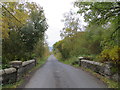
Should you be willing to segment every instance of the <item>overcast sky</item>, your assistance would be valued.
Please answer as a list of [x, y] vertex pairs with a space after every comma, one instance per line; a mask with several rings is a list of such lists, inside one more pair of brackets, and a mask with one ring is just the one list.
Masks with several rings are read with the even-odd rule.
[[71, 10], [69, 9], [74, 9], [73, 4], [74, 1], [77, 1], [75, 0], [32, 0], [35, 2], [40, 4], [40, 6], [42, 6], [44, 10], [46, 18], [47, 18], [47, 22], [49, 26], [48, 31], [47, 29], [46, 33], [48, 36], [47, 43], [48, 41], [49, 46], [51, 46], [56, 42], [60, 40], [61, 40], [60, 33], [60, 29], [61, 31], [64, 26], [64, 23], [60, 21], [63, 19], [63, 15], [65, 12], [69, 12]]

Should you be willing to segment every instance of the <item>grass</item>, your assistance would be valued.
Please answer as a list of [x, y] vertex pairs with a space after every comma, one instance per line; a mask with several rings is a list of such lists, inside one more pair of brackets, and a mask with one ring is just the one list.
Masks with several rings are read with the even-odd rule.
[[[30, 70], [29, 70], [27, 74], [23, 75], [25, 77], [30, 75], [27, 75], [31, 72], [32, 72], [37, 69], [41, 67], [41, 66], [45, 64], [48, 57], [49, 56], [45, 57], [40, 59], [41, 58], [37, 58], [37, 65], [33, 68]], [[15, 83], [11, 84], [8, 84], [1, 87], [3, 88], [16, 88], [20, 85], [26, 80], [22, 78], [22, 79]]]
[[8, 84], [1, 87], [3, 88], [17, 88], [17, 86], [19, 86], [22, 82], [23, 84], [24, 79], [22, 79], [17, 82], [12, 84]]
[[79, 67], [79, 65], [78, 64], [72, 65], [73, 62], [78, 59], [77, 57], [73, 57], [66, 60], [61, 60], [63, 59], [60, 60], [59, 58], [59, 61], [65, 64], [71, 65], [75, 67]]
[[89, 69], [84, 68], [79, 66], [78, 64], [72, 65], [72, 61], [73, 62], [78, 59], [77, 57], [73, 57], [66, 60], [61, 59], [60, 57], [56, 56], [59, 61], [65, 64], [71, 65], [77, 68], [81, 68], [81, 69], [90, 73], [94, 76], [95, 76], [105, 83], [106, 84], [108, 88], [120, 88], [119, 86], [120, 84], [117, 83], [119, 82], [116, 82], [105, 77]]

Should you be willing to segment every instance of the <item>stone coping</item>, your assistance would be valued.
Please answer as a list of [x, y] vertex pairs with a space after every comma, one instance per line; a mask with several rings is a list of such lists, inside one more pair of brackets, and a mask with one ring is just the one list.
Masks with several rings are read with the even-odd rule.
[[0, 70], [0, 76], [4, 74], [9, 74], [15, 72], [16, 72], [16, 68], [8, 68], [6, 69], [2, 70], [4, 69]]
[[98, 66], [103, 66], [103, 63], [93, 61], [87, 60], [81, 60], [81, 62], [86, 62], [91, 64], [100, 65]]
[[31, 63], [35, 62], [34, 58], [33, 60], [25, 61], [22, 63], [22, 66], [25, 66]]
[[11, 61], [10, 64], [22, 64], [22, 61]]
[[[9, 74], [15, 72], [16, 72], [16, 68], [10, 67], [12, 68], [1, 69], [0, 72], [0, 76], [2, 76], [4, 74]], [[25, 66], [31, 63], [35, 62], [35, 60], [33, 58], [32, 60], [21, 62], [23, 61], [11, 61], [10, 64], [18, 64], [16, 65], [21, 64], [23, 65], [21, 66]]]
[[78, 56], [79, 60], [84, 59], [84, 57], [79, 57]]

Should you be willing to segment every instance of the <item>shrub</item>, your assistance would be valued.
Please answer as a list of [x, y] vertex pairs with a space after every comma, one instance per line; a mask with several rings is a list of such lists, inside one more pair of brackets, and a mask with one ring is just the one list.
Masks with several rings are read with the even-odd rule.
[[104, 49], [101, 53], [99, 57], [103, 60], [101, 61], [109, 61], [115, 63], [115, 64], [120, 63], [120, 47], [116, 45], [116, 46], [113, 47], [108, 49]]

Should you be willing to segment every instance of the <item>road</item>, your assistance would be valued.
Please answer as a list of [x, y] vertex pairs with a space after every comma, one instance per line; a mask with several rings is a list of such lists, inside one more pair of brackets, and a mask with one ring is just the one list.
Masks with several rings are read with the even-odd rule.
[[29, 81], [25, 86], [25, 88], [106, 88], [106, 85], [98, 79], [87, 72], [84, 71], [80, 69], [77, 69], [71, 66], [64, 64], [60, 62], [52, 55], [48, 58], [48, 60], [45, 65], [36, 71], [33, 75]]

